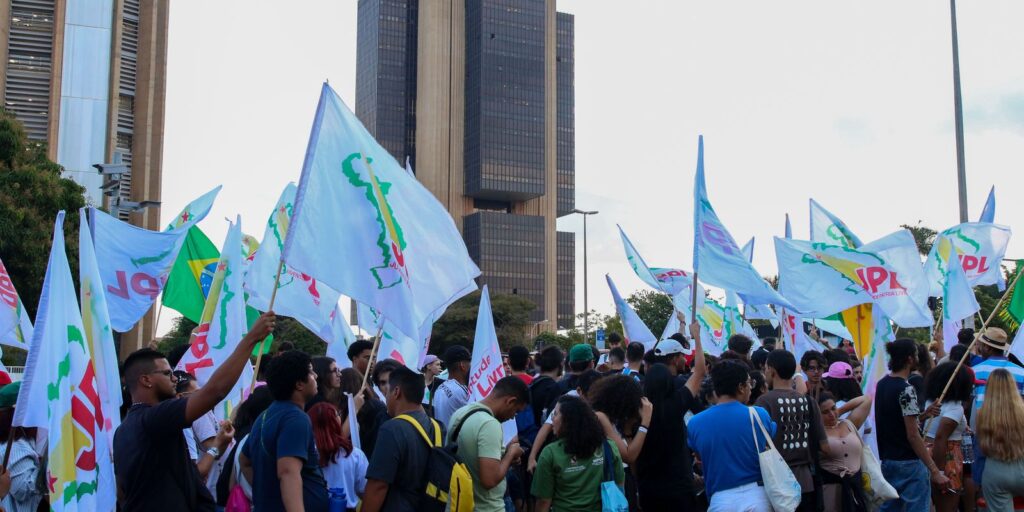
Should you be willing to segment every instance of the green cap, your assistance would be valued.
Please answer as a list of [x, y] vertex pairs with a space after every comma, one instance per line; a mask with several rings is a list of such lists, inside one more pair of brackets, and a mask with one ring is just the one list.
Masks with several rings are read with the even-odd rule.
[[593, 352], [590, 345], [582, 343], [575, 345], [569, 350], [569, 363], [588, 361], [593, 360]]
[[21, 385], [21, 380], [7, 385], [0, 388], [0, 408], [14, 407], [16, 403]]

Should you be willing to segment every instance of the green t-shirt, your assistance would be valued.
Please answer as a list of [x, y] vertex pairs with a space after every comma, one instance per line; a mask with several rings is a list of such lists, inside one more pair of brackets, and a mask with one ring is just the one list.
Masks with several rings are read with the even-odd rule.
[[[506, 484], [504, 478], [495, 488], [485, 489], [480, 482], [479, 458], [488, 458], [500, 461], [503, 455], [503, 433], [501, 425], [486, 406], [479, 403], [472, 403], [460, 408], [452, 415], [448, 429], [448, 443], [453, 442], [452, 433], [462, 423], [458, 441], [458, 455], [466, 465], [473, 479], [474, 509], [478, 512], [505, 512], [504, 499]], [[463, 422], [463, 418], [470, 412], [481, 408], [484, 412], [474, 414]]]
[[[532, 485], [532, 494], [539, 499], [552, 499], [552, 509], [560, 512], [569, 511], [592, 511], [601, 509], [601, 485], [604, 475], [604, 446], [598, 448], [592, 457], [578, 461], [566, 453], [563, 440], [559, 440], [544, 448], [539, 455]], [[621, 488], [624, 481], [624, 473], [622, 461], [616, 445], [605, 440], [610, 445], [614, 463], [614, 473], [616, 484]]]

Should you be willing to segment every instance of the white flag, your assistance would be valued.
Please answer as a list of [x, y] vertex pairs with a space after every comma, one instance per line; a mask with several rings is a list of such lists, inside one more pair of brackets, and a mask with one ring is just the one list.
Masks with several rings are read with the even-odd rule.
[[0, 344], [28, 350], [32, 336], [33, 328], [31, 320], [2, 261], [0, 261]]
[[[283, 249], [284, 259], [290, 266], [322, 281], [341, 293], [375, 308], [407, 336], [418, 336], [420, 327], [437, 311], [476, 288], [474, 279], [481, 273], [469, 256], [462, 238], [449, 214], [436, 198], [379, 145], [329, 86], [324, 84], [317, 109], [296, 198], [292, 221]], [[339, 255], [344, 255], [344, 264], [339, 264]]]

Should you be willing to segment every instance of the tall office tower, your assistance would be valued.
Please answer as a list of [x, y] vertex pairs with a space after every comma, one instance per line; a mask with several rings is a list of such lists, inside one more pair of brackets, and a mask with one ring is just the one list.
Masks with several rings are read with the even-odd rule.
[[574, 233], [556, 232], [556, 218], [574, 210], [574, 154], [573, 15], [556, 12], [554, 0], [362, 0], [358, 4], [356, 113], [373, 135], [400, 163], [409, 160], [420, 182], [448, 209], [463, 235], [470, 255], [482, 270], [480, 281], [496, 293], [521, 295], [538, 304], [532, 318], [541, 331], [572, 327], [574, 309]]
[[[91, 205], [108, 205], [112, 197], [102, 194], [103, 178], [92, 165], [115, 161], [115, 151], [128, 169], [120, 179], [119, 199], [127, 202], [160, 201], [168, 18], [169, 0], [10, 0], [0, 3], [0, 55], [0, 81], [3, 85], [3, 106], [24, 123], [29, 139], [46, 144], [49, 157], [64, 167], [67, 176], [84, 186]], [[146, 345], [153, 338], [154, 328], [152, 311], [130, 332], [120, 336], [121, 355]], [[161, 230], [158, 206], [133, 212], [120, 211], [120, 217], [146, 229]]]

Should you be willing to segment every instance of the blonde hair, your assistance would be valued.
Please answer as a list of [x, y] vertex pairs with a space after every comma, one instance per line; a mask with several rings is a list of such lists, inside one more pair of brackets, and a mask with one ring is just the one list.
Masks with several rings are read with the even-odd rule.
[[1024, 459], [1024, 401], [1019, 394], [1014, 378], [1007, 370], [999, 369], [992, 372], [987, 381], [983, 404], [978, 414], [977, 423], [977, 431], [982, 451], [986, 456], [1003, 461], [1013, 461]]

